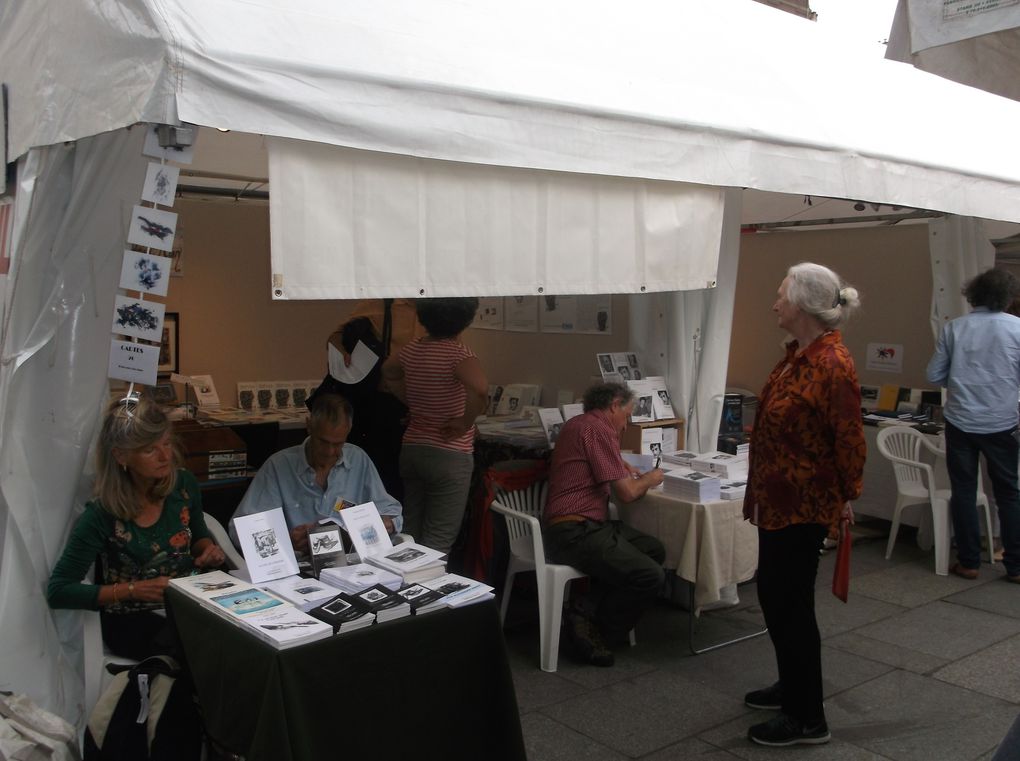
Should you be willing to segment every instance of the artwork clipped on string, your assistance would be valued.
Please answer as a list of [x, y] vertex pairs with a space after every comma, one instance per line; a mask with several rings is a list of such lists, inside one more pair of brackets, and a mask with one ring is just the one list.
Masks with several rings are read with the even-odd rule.
[[147, 344], [130, 342], [113, 339], [111, 343], [111, 349], [108, 370], [108, 378], [122, 380], [132, 383], [150, 386], [156, 385], [157, 379], [157, 365], [160, 353], [159, 347]]
[[163, 297], [167, 295], [172, 262], [171, 258], [130, 250], [124, 252], [119, 288], [128, 290], [137, 291], [146, 295], [153, 295]]
[[142, 193], [142, 199], [151, 203], [166, 206], [172, 206], [174, 202], [180, 171], [178, 167], [151, 162], [148, 166], [145, 182]]
[[165, 307], [163, 303], [142, 300], [126, 296], [116, 296], [112, 328], [112, 332], [154, 342], [161, 343]]
[[156, 249], [169, 252], [173, 247], [178, 215], [173, 212], [165, 211], [140, 205], [135, 205], [132, 210], [132, 215], [127, 238], [129, 243], [143, 247]]

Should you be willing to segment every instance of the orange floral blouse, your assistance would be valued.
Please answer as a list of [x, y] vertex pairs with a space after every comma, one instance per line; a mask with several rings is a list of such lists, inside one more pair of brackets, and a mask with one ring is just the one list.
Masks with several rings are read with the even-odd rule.
[[774, 530], [801, 523], [816, 523], [831, 527], [837, 525], [843, 504], [860, 497], [866, 451], [860, 407], [860, 390], [852, 357], [842, 342], [840, 332], [833, 330], [822, 334], [798, 357], [796, 340], [788, 344], [785, 358], [778, 363], [770, 375], [761, 394], [751, 439], [748, 485], [744, 502], [744, 517], [763, 529]]

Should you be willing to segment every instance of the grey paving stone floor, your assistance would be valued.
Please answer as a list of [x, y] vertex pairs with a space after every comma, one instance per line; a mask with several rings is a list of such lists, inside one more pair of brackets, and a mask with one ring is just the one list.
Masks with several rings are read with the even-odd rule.
[[[984, 564], [978, 581], [935, 576], [933, 553], [918, 550], [909, 531], [902, 535], [890, 560], [885, 560], [885, 523], [864, 524], [852, 552], [853, 569], [849, 604], [840, 603], [830, 592], [834, 555], [821, 557], [816, 598], [823, 648], [823, 668], [827, 718], [833, 738], [829, 745], [771, 749], [754, 745], [745, 739], [747, 727], [770, 716], [742, 705], [744, 692], [771, 684], [776, 678], [773, 650], [767, 635], [696, 656], [689, 653], [687, 612], [664, 599], [638, 624], [636, 647], [617, 650], [615, 667], [599, 668], [575, 664], [564, 641], [556, 674], [538, 668], [538, 635], [534, 601], [524, 589], [514, 592], [505, 630], [529, 761], [615, 761], [626, 759], [661, 761], [787, 758], [841, 761], [988, 761], [1020, 709], [1020, 586], [1004, 583], [1002, 564]], [[698, 646], [762, 628], [754, 583], [739, 587], [740, 605], [705, 614], [698, 621], [694, 635]]]

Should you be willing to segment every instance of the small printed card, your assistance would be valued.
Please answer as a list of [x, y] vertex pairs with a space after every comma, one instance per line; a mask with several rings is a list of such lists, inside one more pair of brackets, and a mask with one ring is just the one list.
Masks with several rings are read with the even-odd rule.
[[107, 377], [150, 386], [156, 385], [158, 364], [160, 353], [160, 346], [122, 341], [114, 339], [111, 343], [111, 350]]

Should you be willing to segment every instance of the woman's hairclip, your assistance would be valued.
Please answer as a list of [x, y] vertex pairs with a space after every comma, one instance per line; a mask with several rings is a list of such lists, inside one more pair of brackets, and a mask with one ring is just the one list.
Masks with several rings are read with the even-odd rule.
[[837, 288], [835, 298], [832, 304], [832, 308], [836, 308], [837, 306], [841, 306], [846, 304], [846, 300], [842, 293], [842, 289]]
[[134, 415], [133, 410], [140, 401], [140, 394], [141, 393], [129, 390], [123, 398], [119, 400], [119, 403], [123, 405], [126, 414], [129, 418], [133, 418]]

